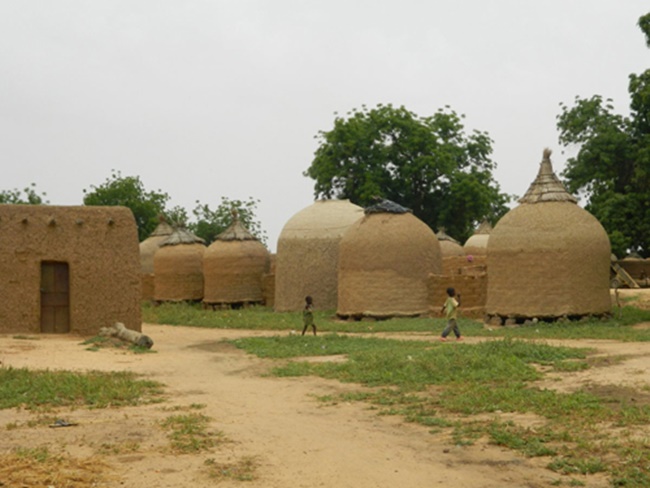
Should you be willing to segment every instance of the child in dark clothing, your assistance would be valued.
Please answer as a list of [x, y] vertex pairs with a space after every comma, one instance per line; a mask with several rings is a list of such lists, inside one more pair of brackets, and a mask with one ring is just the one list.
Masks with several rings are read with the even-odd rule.
[[315, 335], [317, 334], [316, 329], [316, 325], [314, 324], [313, 311], [313, 300], [311, 296], [307, 296], [305, 299], [306, 304], [303, 310], [303, 320], [304, 326], [302, 332], [303, 337], [307, 329], [310, 325], [313, 330], [313, 334]]

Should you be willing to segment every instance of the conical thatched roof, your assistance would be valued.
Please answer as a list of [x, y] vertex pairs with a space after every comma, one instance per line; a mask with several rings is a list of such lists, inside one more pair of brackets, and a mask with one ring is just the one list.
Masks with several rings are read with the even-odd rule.
[[205, 240], [195, 235], [186, 229], [181, 228], [177, 228], [161, 243], [161, 247], [166, 246], [172, 246], [188, 244], [204, 244]]
[[344, 235], [340, 242], [338, 300], [337, 315], [344, 317], [364, 317], [414, 316], [429, 313], [427, 281], [429, 274], [442, 272], [442, 262], [440, 245], [433, 231], [423, 222], [408, 212], [387, 212], [370, 212], [353, 224]]
[[551, 151], [546, 148], [543, 153], [543, 159], [541, 163], [537, 177], [530, 186], [525, 195], [519, 199], [519, 203], [536, 203], [554, 201], [561, 201], [577, 203], [577, 199], [570, 194], [568, 192], [553, 170], [550, 159]]
[[287, 221], [278, 239], [275, 269], [275, 289], [274, 310], [279, 311], [298, 311], [304, 307], [305, 296], [309, 295], [313, 297], [315, 309], [336, 310], [338, 285], [337, 274], [339, 251], [339, 243], [343, 234], [353, 223], [363, 217], [363, 209], [347, 200], [319, 200], [298, 212]]
[[231, 225], [216, 237], [216, 240], [227, 241], [259, 240], [240, 222], [238, 212], [234, 209], [232, 212], [233, 219]]
[[442, 226], [436, 234], [436, 236], [439, 242], [442, 256], [443, 257], [464, 255], [465, 253], [460, 243], [447, 234], [445, 228]]
[[270, 261], [270, 254], [264, 245], [247, 230], [239, 220], [235, 211], [233, 217], [233, 223], [223, 232], [216, 239], [207, 249], [203, 256], [204, 294], [203, 302], [211, 304], [236, 304], [261, 303], [263, 299], [262, 279], [264, 274], [269, 271]]
[[463, 247], [465, 254], [474, 256], [481, 255], [485, 255], [487, 251], [489, 236], [492, 230], [491, 224], [485, 219], [477, 228], [474, 233], [465, 243]]
[[553, 172], [550, 160], [550, 151], [545, 151], [539, 174], [518, 206], [510, 211], [499, 221], [490, 234], [487, 256], [488, 277], [487, 315], [513, 319], [573, 317], [607, 314], [611, 308], [609, 292], [610, 247], [608, 236], [599, 222], [590, 214], [576, 204], [576, 199], [568, 194]]

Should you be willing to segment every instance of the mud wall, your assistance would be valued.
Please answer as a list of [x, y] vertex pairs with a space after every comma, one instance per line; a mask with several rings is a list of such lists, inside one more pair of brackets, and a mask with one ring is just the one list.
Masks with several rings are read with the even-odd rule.
[[73, 207], [29, 205], [0, 205], [0, 328], [1, 333], [39, 333], [41, 329], [41, 263], [46, 262], [67, 262], [69, 269], [69, 316], [70, 332], [87, 336], [95, 335], [101, 327], [107, 327], [116, 322], [121, 322], [130, 329], [141, 331], [141, 316], [140, 303], [141, 289], [139, 249], [136, 223], [130, 210], [124, 207]]

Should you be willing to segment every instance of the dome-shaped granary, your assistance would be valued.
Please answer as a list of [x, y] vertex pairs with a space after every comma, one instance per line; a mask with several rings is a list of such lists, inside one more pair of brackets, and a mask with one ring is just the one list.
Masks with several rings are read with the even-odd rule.
[[479, 256], [486, 255], [489, 237], [492, 230], [492, 227], [488, 221], [483, 221], [465, 243], [463, 247], [464, 252], [466, 255]]
[[384, 201], [365, 210], [365, 216], [350, 227], [341, 240], [339, 255], [339, 279], [337, 315], [346, 318], [408, 316], [422, 315], [429, 312], [427, 279], [430, 273], [440, 274], [442, 269], [441, 249], [438, 240], [430, 228], [406, 209], [388, 201]]
[[144, 240], [139, 244], [141, 271], [141, 280], [142, 284], [141, 295], [142, 299], [147, 300], [153, 299], [154, 293], [153, 260], [153, 256], [160, 246], [173, 232], [173, 228], [161, 217], [159, 223], [152, 233]]
[[441, 227], [436, 235], [439, 242], [441, 253], [442, 258], [453, 256], [461, 256], [466, 255], [463, 248], [458, 241], [446, 234], [446, 229]]
[[575, 318], [588, 315], [605, 315], [612, 309], [609, 291], [610, 245], [607, 234], [595, 217], [577, 205], [576, 199], [568, 193], [552, 169], [549, 150], [545, 150], [538, 175], [517, 207], [508, 212], [495, 226], [490, 235], [487, 258], [488, 268], [488, 292], [486, 310], [488, 317], [521, 321], [527, 318], [553, 319], [563, 317]]
[[236, 213], [233, 213], [234, 220], [230, 227], [216, 237], [215, 241], [207, 248], [203, 256], [204, 293], [203, 302], [207, 304], [254, 304], [263, 302], [262, 276], [269, 271], [270, 255], [265, 246], [242, 225], [238, 218]]
[[308, 294], [313, 297], [315, 309], [337, 309], [337, 270], [339, 254], [339, 243], [342, 236], [349, 227], [363, 216], [363, 209], [347, 200], [319, 200], [300, 211], [288, 220], [284, 226], [278, 239], [275, 267], [275, 291], [274, 310], [279, 311], [296, 311], [304, 308], [305, 298]]
[[175, 229], [173, 233], [162, 243], [160, 248], [154, 255], [154, 301], [197, 301], [202, 299], [204, 286], [202, 264], [203, 257], [206, 247], [202, 239], [183, 229]]

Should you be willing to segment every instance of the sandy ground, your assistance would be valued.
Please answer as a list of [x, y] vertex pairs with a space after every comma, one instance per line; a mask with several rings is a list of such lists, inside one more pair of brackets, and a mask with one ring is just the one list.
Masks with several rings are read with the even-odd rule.
[[[131, 370], [166, 384], [165, 403], [126, 408], [62, 410], [45, 414], [14, 410], [0, 410], [0, 455], [18, 447], [45, 447], [79, 460], [99, 455], [105, 463], [103, 480], [94, 486], [113, 487], [194, 487], [198, 486], [299, 487], [348, 487], [352, 488], [449, 486], [478, 488], [551, 486], [561, 476], [544, 468], [548, 460], [527, 458], [481, 441], [472, 446], [455, 447], [446, 434], [431, 434], [428, 428], [403, 422], [398, 416], [379, 416], [367, 405], [356, 403], [323, 404], [314, 397], [359, 388], [317, 378], [279, 378], [263, 376], [272, 362], [247, 355], [221, 340], [251, 335], [274, 335], [235, 330], [209, 330], [144, 324], [143, 331], [154, 339], [156, 353], [139, 355], [116, 349], [86, 350], [79, 338], [67, 336], [44, 336], [35, 341], [0, 335], [0, 360], [4, 366], [77, 370]], [[587, 385], [615, 385], [647, 390], [650, 367], [650, 343], [621, 344], [614, 341], [579, 341], [568, 345], [596, 348], [603, 357], [625, 355], [627, 359], [605, 367], [549, 378], [548, 386], [568, 390]], [[212, 418], [211, 429], [223, 433], [224, 441], [209, 452], [174, 455], [159, 421], [177, 412], [188, 412], [193, 404], [206, 405], [198, 411]], [[254, 481], [225, 478], [217, 480], [208, 477], [208, 463], [229, 466], [237, 466], [250, 459], [256, 465]], [[77, 423], [74, 427], [50, 428], [46, 422], [35, 422], [40, 414]], [[609, 486], [605, 478], [593, 477], [582, 480], [590, 487]], [[420, 340], [436, 340], [434, 335], [418, 334]], [[650, 293], [638, 301], [650, 307]], [[12, 486], [1, 479], [0, 486]]]

